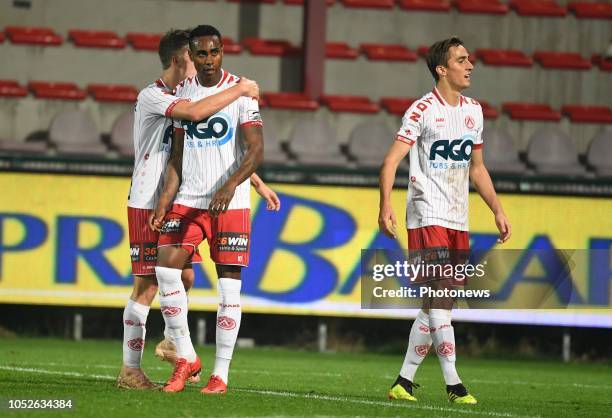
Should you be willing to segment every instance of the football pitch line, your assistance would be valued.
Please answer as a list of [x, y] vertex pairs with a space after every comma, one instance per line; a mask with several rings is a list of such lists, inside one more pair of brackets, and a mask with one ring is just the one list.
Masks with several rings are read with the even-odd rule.
[[[492, 411], [480, 411], [476, 410], [472, 407], [464, 409], [445, 407], [440, 407], [429, 405], [410, 404], [386, 401], [378, 401], [339, 396], [324, 395], [308, 393], [304, 393], [284, 391], [262, 390], [239, 388], [233, 388], [232, 391], [239, 392], [281, 397], [288, 397], [319, 400], [381, 406], [384, 407], [392, 407], [404, 409], [416, 409], [443, 412], [451, 412], [461, 414], [511, 418], [540, 418], [537, 416], [527, 416], [496, 412]], [[110, 375], [82, 373], [33, 368], [17, 367], [0, 365], [0, 370], [5, 370], [15, 372], [33, 373], [95, 379], [102, 380], [114, 381], [117, 376]]]
[[[570, 386], [587, 389], [612, 390], [612, 385], [599, 385], [579, 383], [534, 382], [532, 381], [516, 381], [480, 379], [470, 379], [469, 381], [474, 383], [491, 384], [531, 385], [546, 386], [561, 386], [565, 387]], [[288, 372], [278, 371], [272, 372], [267, 370], [236, 368], [231, 370], [234, 373], [249, 373], [275, 376], [280, 375], [294, 376], [295, 372]], [[345, 375], [340, 373], [303, 371], [299, 373], [312, 376], [331, 377], [344, 377]], [[99, 369], [107, 369], [120, 370], [120, 365], [97, 364], [85, 366], [86, 368]], [[66, 364], [54, 362], [29, 363], [30, 366], [59, 366], [66, 367]], [[166, 366], [147, 366], [146, 370], [171, 370], [167, 364]], [[394, 375], [382, 375], [381, 377], [386, 379], [393, 380], [398, 376]], [[425, 381], [430, 381], [430, 379], [421, 379]]]

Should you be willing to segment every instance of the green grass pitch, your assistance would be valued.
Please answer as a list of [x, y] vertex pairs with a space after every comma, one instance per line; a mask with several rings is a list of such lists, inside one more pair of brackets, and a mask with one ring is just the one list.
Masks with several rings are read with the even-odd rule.
[[[237, 349], [230, 374], [230, 392], [221, 396], [206, 396], [198, 392], [207, 379], [214, 357], [214, 346], [196, 348], [203, 361], [203, 383], [196, 385], [189, 385], [184, 392], [176, 394], [119, 390], [113, 385], [121, 360], [121, 343], [117, 341], [74, 341], [18, 338], [0, 340], [0, 415], [44, 417], [138, 417], [259, 416], [334, 416], [471, 417], [532, 417], [536, 416], [573, 417], [598, 417], [612, 414], [612, 368], [610, 364], [564, 363], [552, 362], [458, 358], [458, 369], [463, 381], [480, 402], [475, 406], [452, 405], [447, 402], [441, 372], [436, 358], [431, 352], [414, 379], [422, 385], [415, 393], [420, 402], [410, 403], [386, 400], [386, 393], [404, 358], [400, 355], [350, 354], [325, 354], [273, 348]], [[7, 409], [8, 399], [69, 399], [73, 401], [73, 411], [11, 411]], [[162, 382], [170, 375], [170, 367], [155, 358], [152, 351], [156, 341], [149, 341], [145, 350], [143, 367], [154, 380]]]

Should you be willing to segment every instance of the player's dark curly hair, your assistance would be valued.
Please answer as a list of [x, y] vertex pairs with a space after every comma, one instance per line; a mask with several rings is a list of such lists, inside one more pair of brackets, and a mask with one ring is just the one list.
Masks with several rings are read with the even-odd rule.
[[452, 37], [447, 39], [437, 42], [430, 46], [427, 53], [426, 58], [427, 65], [436, 82], [439, 81], [439, 76], [436, 71], [436, 67], [440, 65], [447, 66], [449, 57], [448, 54], [450, 47], [463, 45], [463, 42], [457, 37]]
[[189, 41], [191, 49], [195, 49], [195, 45], [193, 41], [197, 38], [207, 36], [216, 36], [222, 44], [222, 38], [221, 34], [218, 29], [210, 25], [199, 25], [190, 31], [189, 37]]
[[164, 70], [170, 67], [174, 55], [188, 45], [189, 41], [189, 32], [182, 30], [177, 30], [171, 29], [161, 38], [158, 49], [158, 53]]

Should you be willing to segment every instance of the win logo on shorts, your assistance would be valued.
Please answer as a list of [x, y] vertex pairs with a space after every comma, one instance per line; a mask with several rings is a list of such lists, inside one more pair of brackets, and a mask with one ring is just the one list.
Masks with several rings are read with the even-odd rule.
[[130, 247], [130, 252], [131, 260], [132, 262], [136, 262], [140, 261], [140, 245], [138, 244], [132, 244]]
[[169, 220], [165, 222], [161, 230], [162, 235], [163, 234], [168, 233], [177, 233], [180, 231], [181, 223], [181, 219], [169, 219]]
[[217, 245], [218, 251], [233, 252], [245, 252], [248, 250], [249, 238], [249, 234], [241, 233], [224, 232], [217, 235]]

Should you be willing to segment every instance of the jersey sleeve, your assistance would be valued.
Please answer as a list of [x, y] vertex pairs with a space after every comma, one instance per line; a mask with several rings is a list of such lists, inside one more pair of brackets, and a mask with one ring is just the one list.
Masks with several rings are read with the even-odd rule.
[[255, 125], [261, 126], [263, 124], [260, 113], [259, 108], [258, 101], [254, 99], [246, 97], [239, 97], [239, 122], [242, 127], [246, 126]]
[[478, 107], [477, 120], [477, 130], [474, 144], [473, 149], [478, 149], [482, 148], [483, 144], [483, 140], [482, 136], [484, 124], [484, 119], [482, 109], [479, 105]]
[[417, 138], [421, 135], [424, 115], [417, 107], [418, 101], [415, 101], [408, 109], [405, 113], [402, 119], [402, 125], [396, 135], [396, 140], [412, 145], [416, 142]]
[[142, 92], [141, 96], [139, 99], [141, 105], [146, 113], [156, 115], [161, 115], [169, 118], [173, 109], [179, 102], [187, 100], [175, 96], [158, 88], [152, 87], [154, 88], [149, 88]]

